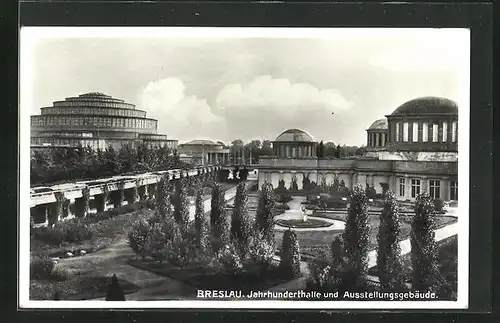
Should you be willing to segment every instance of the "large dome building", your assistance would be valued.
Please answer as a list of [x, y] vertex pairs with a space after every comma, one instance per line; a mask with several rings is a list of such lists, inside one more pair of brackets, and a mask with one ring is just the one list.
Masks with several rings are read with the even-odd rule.
[[367, 129], [367, 154], [361, 158], [317, 158], [315, 151], [316, 143], [309, 134], [301, 130], [291, 129], [280, 134], [273, 143], [273, 156], [259, 156], [259, 187], [266, 181], [277, 188], [281, 181], [288, 190], [295, 182], [298, 190], [302, 190], [305, 184], [325, 182], [330, 185], [336, 181], [344, 184], [348, 189], [352, 189], [356, 183], [372, 187], [379, 195], [383, 192], [383, 187], [387, 187], [401, 200], [413, 201], [422, 192], [428, 192], [432, 198], [453, 201], [458, 200], [458, 171], [457, 134], [458, 109], [456, 103], [448, 99], [435, 97], [423, 97], [406, 102], [385, 118], [374, 121]]
[[98, 92], [92, 92], [73, 97], [69, 97], [64, 100], [54, 102], [51, 107], [41, 107], [41, 115], [31, 116], [31, 148], [52, 147], [75, 147], [79, 145], [103, 149], [109, 146], [118, 149], [125, 144], [136, 145], [142, 143], [152, 146], [166, 146], [173, 149], [177, 148], [177, 140], [168, 139], [166, 135], [157, 133], [157, 120], [146, 117], [146, 111], [138, 109], [134, 105]]
[[316, 143], [313, 139], [311, 135], [302, 130], [296, 129], [288, 129], [280, 134], [272, 143], [274, 155], [280, 158], [308, 158], [316, 156]]

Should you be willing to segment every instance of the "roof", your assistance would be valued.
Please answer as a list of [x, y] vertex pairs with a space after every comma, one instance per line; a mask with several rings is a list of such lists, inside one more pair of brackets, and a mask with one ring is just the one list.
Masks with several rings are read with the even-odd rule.
[[210, 140], [193, 140], [186, 143], [182, 144], [183, 146], [188, 145], [192, 145], [192, 146], [196, 145], [205, 146], [222, 146], [221, 144], [214, 142]]
[[307, 133], [306, 132], [299, 129], [288, 129], [279, 135], [275, 140], [275, 142], [314, 142], [312, 136]]
[[388, 123], [386, 118], [381, 119], [374, 121], [371, 125], [367, 130], [387, 130], [388, 128]]
[[440, 97], [421, 97], [406, 102], [397, 108], [390, 116], [414, 115], [437, 114], [441, 114], [458, 115], [458, 108], [457, 104], [453, 101], [449, 99]]

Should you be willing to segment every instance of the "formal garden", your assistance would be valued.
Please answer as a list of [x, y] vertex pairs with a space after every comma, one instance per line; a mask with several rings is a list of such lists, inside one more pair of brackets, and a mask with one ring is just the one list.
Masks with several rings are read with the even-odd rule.
[[[426, 194], [421, 194], [413, 205], [401, 204], [388, 189], [382, 196], [372, 196], [371, 188], [358, 185], [350, 192], [340, 183], [313, 185], [310, 194], [282, 189], [282, 184], [276, 188], [266, 182], [260, 189], [246, 180], [245, 172], [231, 179], [220, 171], [217, 178], [212, 177], [203, 183], [185, 178], [174, 183], [163, 180], [158, 183], [155, 199], [143, 201], [82, 219], [74, 219], [62, 222], [51, 228], [31, 228], [31, 274], [30, 291], [32, 299], [91, 299], [108, 297], [109, 289], [120, 290], [122, 296], [139, 291], [140, 287], [122, 278], [98, 275], [92, 266], [101, 266], [90, 262], [83, 264], [75, 259], [102, 250], [104, 259], [107, 248], [120, 240], [126, 242], [128, 251], [120, 261], [136, 269], [180, 282], [198, 289], [211, 290], [265, 291], [282, 284], [307, 279], [307, 289], [322, 291], [348, 290], [352, 292], [369, 290], [392, 291], [431, 290], [442, 299], [456, 299], [456, 236], [436, 243], [434, 230], [455, 222], [455, 218], [440, 214], [439, 205]], [[411, 252], [402, 256], [399, 241], [411, 239]], [[229, 203], [225, 198], [225, 191], [236, 186], [236, 196]], [[369, 252], [377, 251], [376, 267], [369, 268]], [[76, 258], [62, 268], [57, 265], [57, 258]], [[313, 216], [304, 219], [300, 209], [312, 211]], [[343, 228], [330, 227], [331, 220], [342, 222]], [[210, 200], [210, 210], [205, 210], [205, 202]], [[301, 208], [297, 209], [297, 199], [300, 195]], [[301, 216], [284, 217], [293, 213]], [[288, 229], [276, 230], [277, 225]], [[166, 300], [176, 295], [165, 295]], [[194, 219], [190, 212], [194, 207]]]

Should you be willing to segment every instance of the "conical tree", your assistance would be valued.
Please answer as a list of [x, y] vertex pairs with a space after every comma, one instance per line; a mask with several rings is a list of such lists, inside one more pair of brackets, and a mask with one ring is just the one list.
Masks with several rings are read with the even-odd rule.
[[115, 273], [112, 277], [111, 283], [108, 286], [108, 288], [106, 296], [106, 301], [125, 301], [125, 297], [123, 292], [119, 284], [118, 279]]
[[188, 225], [189, 221], [189, 201], [187, 191], [186, 183], [186, 179], [179, 180], [176, 192], [175, 206], [174, 209], [174, 217], [176, 221], [182, 229], [186, 229]]
[[438, 248], [435, 239], [435, 232], [433, 231], [435, 226], [435, 221], [434, 217], [435, 213], [433, 200], [426, 192], [417, 196], [415, 203], [415, 214], [411, 226], [411, 233], [410, 237], [411, 245], [411, 255], [413, 271], [412, 280], [412, 289], [420, 291], [433, 291], [437, 292], [439, 288], [439, 271]]
[[168, 175], [164, 175], [157, 185], [157, 188], [155, 200], [155, 209], [158, 216], [162, 219], [168, 218], [172, 217], [173, 212], [170, 197], [170, 187]]
[[300, 257], [299, 242], [296, 233], [290, 230], [285, 231], [283, 235], [282, 246], [280, 254], [281, 259], [280, 262], [280, 269], [283, 275], [289, 278], [296, 277], [300, 275]]
[[401, 290], [404, 286], [404, 278], [401, 254], [401, 249], [399, 244], [400, 238], [400, 222], [397, 202], [393, 192], [389, 191], [385, 194], [384, 204], [382, 212], [380, 216], [380, 220], [379, 229], [377, 237], [378, 241], [377, 264], [381, 288], [388, 291], [396, 291]]
[[343, 231], [344, 252], [346, 263], [346, 272], [344, 284], [347, 287], [354, 288], [364, 283], [364, 279], [368, 269], [368, 253], [370, 228], [368, 214], [368, 208], [367, 204], [368, 200], [364, 188], [360, 185], [356, 185], [351, 192], [351, 200], [349, 208], [344, 233]]
[[242, 182], [237, 185], [237, 189], [235, 198], [234, 209], [232, 214], [231, 225], [231, 239], [240, 250], [240, 254], [244, 255], [248, 248], [250, 233], [251, 229], [250, 222], [248, 214], [248, 205], [247, 207], [248, 199], [245, 184], [246, 183]]
[[199, 182], [196, 188], [195, 213], [194, 225], [195, 227], [195, 245], [198, 250], [205, 250], [207, 246], [207, 227], [205, 219], [205, 215], [203, 195], [203, 191], [202, 187]]
[[211, 205], [210, 220], [210, 224], [213, 241], [213, 250], [218, 251], [220, 246], [228, 243], [229, 237], [229, 225], [226, 216], [224, 208], [225, 200], [225, 194], [222, 187], [219, 183], [214, 183], [212, 192]]
[[275, 198], [272, 186], [269, 182], [265, 182], [262, 186], [260, 194], [258, 207], [256, 215], [256, 230], [262, 234], [264, 239], [270, 243], [270, 244], [274, 245], [274, 224]]

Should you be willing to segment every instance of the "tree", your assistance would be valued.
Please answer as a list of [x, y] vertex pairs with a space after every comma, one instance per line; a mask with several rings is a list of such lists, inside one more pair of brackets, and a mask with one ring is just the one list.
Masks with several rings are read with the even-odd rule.
[[175, 204], [174, 211], [174, 217], [176, 221], [179, 225], [183, 232], [186, 230], [189, 222], [189, 201], [187, 191], [186, 183], [186, 179], [180, 179], [177, 184]]
[[103, 158], [103, 169], [105, 173], [105, 175], [113, 175], [118, 174], [118, 167], [117, 154], [115, 150], [112, 146], [108, 146], [109, 147], [104, 151], [102, 156]]
[[53, 296], [53, 300], [58, 301], [60, 300], [60, 295], [59, 291], [55, 291], [54, 295]]
[[344, 243], [344, 251], [347, 263], [346, 275], [344, 284], [352, 289], [363, 283], [366, 274], [368, 270], [368, 259], [370, 226], [369, 225], [367, 198], [365, 191], [361, 185], [356, 185], [353, 189], [350, 197], [351, 201], [348, 211], [345, 228], [342, 236]]
[[271, 183], [265, 182], [262, 186], [259, 199], [259, 202], [256, 215], [256, 230], [262, 234], [264, 239], [270, 243], [274, 244], [274, 224], [275, 198]]
[[345, 155], [344, 149], [340, 147], [342, 146], [338, 145], [337, 146], [336, 150], [337, 154], [337, 157], [340, 158], [344, 157]]
[[106, 301], [125, 301], [125, 297], [124, 293], [119, 284], [118, 279], [114, 273], [111, 280], [111, 282], [108, 286], [108, 288], [106, 296]]
[[317, 149], [317, 157], [320, 158], [324, 158], [324, 154], [325, 148], [324, 150], [324, 145], [323, 141], [321, 141], [318, 146]]
[[434, 226], [435, 228], [435, 213], [433, 201], [427, 193], [423, 193], [418, 195], [415, 202], [415, 214], [412, 221], [410, 238], [411, 244], [411, 255], [413, 271], [412, 280], [412, 286], [413, 290], [424, 291], [433, 291], [437, 292], [440, 287], [438, 278], [439, 272], [438, 249], [435, 239]]
[[282, 245], [281, 252], [280, 269], [283, 274], [288, 278], [296, 277], [300, 275], [300, 259], [299, 242], [296, 233], [290, 230], [285, 231], [283, 235]]
[[383, 207], [380, 217], [379, 231], [377, 237], [378, 242], [377, 263], [381, 288], [388, 291], [400, 291], [404, 286], [404, 277], [401, 256], [401, 249], [399, 245], [401, 225], [399, 217], [399, 213], [396, 198], [393, 192], [388, 192], [385, 196]]
[[163, 176], [157, 185], [157, 189], [155, 201], [155, 210], [158, 215], [163, 219], [172, 217], [173, 214], [170, 196], [171, 191], [170, 182], [168, 175], [163, 175]]
[[203, 196], [203, 190], [201, 185], [198, 185], [196, 190], [195, 211], [195, 217], [194, 221], [195, 231], [195, 244], [198, 250], [205, 250], [207, 246], [207, 227], [205, 219], [205, 214]]
[[146, 257], [147, 251], [147, 247], [146, 245], [149, 232], [149, 225], [144, 219], [140, 219], [133, 223], [132, 228], [128, 235], [129, 242], [129, 246], [131, 247], [133, 251], [143, 259]]
[[221, 246], [226, 244], [229, 239], [228, 231], [229, 227], [226, 216], [224, 208], [225, 202], [224, 192], [222, 186], [218, 183], [214, 183], [212, 191], [211, 205], [210, 218], [210, 225], [212, 234], [213, 242], [213, 250], [218, 251]]
[[274, 155], [271, 141], [267, 140], [264, 140], [261, 147], [259, 156], [270, 156]]
[[248, 199], [244, 181], [238, 184], [235, 199], [231, 222], [231, 239], [238, 248], [241, 255], [245, 254], [248, 248], [251, 227], [248, 212], [248, 205], [247, 207]]
[[324, 146], [325, 151], [324, 152], [324, 156], [327, 157], [336, 157], [336, 147], [334, 143], [332, 142], [327, 142]]

